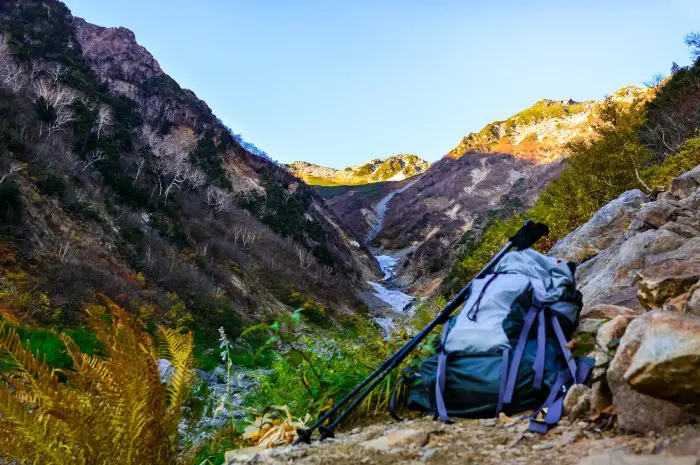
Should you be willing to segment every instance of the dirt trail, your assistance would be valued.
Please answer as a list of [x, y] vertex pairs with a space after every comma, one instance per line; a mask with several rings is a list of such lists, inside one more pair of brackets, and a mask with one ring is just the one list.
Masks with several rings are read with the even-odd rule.
[[595, 422], [581, 421], [571, 424], [565, 420], [545, 436], [527, 432], [527, 422], [523, 421], [507, 424], [497, 419], [477, 420], [458, 419], [451, 425], [425, 418], [395, 423], [377, 424], [347, 433], [321, 443], [264, 450], [246, 449], [230, 452], [226, 459], [229, 465], [244, 463], [275, 464], [287, 463], [323, 465], [346, 465], [357, 464], [368, 465], [419, 464], [450, 465], [457, 464], [502, 465], [506, 464], [539, 465], [545, 464], [626, 465], [660, 464], [669, 465], [697, 465], [700, 448], [700, 427], [696, 425], [679, 426], [645, 436], [625, 434], [616, 430], [609, 418]]

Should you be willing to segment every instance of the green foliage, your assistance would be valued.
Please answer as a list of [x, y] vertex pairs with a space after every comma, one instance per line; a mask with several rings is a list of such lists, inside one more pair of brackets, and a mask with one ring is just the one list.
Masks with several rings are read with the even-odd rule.
[[190, 155], [192, 159], [207, 175], [212, 183], [223, 188], [231, 188], [231, 183], [223, 167], [220, 153], [218, 148], [214, 141], [214, 135], [212, 131], [208, 131], [205, 135], [198, 140], [196, 148]]
[[[302, 416], [307, 413], [316, 418], [352, 389], [376, 368], [383, 360], [391, 355], [406, 342], [408, 335], [404, 332], [399, 334], [391, 341], [385, 341], [374, 326], [355, 319], [354, 330], [348, 333], [334, 333], [326, 331], [324, 337], [307, 336], [300, 326], [305, 312], [298, 310], [270, 325], [257, 325], [246, 331], [242, 337], [248, 337], [252, 334], [262, 332], [267, 336], [267, 347], [275, 347], [280, 357], [271, 365], [269, 373], [260, 379], [260, 384], [245, 399], [246, 405], [262, 407], [273, 405], [287, 405], [294, 416]], [[355, 413], [355, 418], [386, 412], [390, 395], [400, 375], [400, 367], [383, 381], [361, 405]], [[404, 366], [418, 367], [422, 358], [435, 353], [434, 344], [436, 335], [432, 335], [406, 359]]]
[[334, 262], [332, 256], [323, 245], [326, 241], [326, 234], [321, 224], [315, 219], [308, 215], [311, 205], [313, 193], [310, 187], [301, 184], [290, 190], [290, 183], [295, 179], [291, 177], [285, 181], [276, 180], [272, 177], [273, 173], [263, 172], [261, 174], [265, 189], [264, 196], [253, 191], [238, 199], [239, 206], [249, 211], [274, 231], [301, 244], [314, 243], [319, 244], [312, 248], [312, 252], [319, 262], [326, 265], [333, 266]]
[[452, 295], [456, 293], [484, 267], [498, 251], [506, 245], [508, 238], [514, 235], [524, 222], [524, 218], [520, 215], [516, 215], [507, 220], [503, 220], [495, 218], [489, 222], [483, 235], [478, 240], [470, 239], [461, 247], [459, 256], [443, 285], [443, 294]]
[[[17, 326], [15, 330], [26, 347], [45, 361], [49, 366], [56, 368], [72, 368], [72, 361], [58, 333], [54, 331], [46, 329], [24, 326]], [[74, 329], [65, 330], [61, 332], [71, 337], [82, 352], [93, 356], [100, 349], [100, 345], [94, 332], [84, 328], [79, 327]]]
[[597, 136], [593, 140], [571, 142], [568, 146], [570, 153], [566, 168], [558, 179], [552, 181], [540, 195], [534, 207], [528, 215], [549, 225], [552, 240], [559, 239], [586, 221], [601, 207], [627, 190], [635, 188], [645, 189], [638, 176], [641, 170], [653, 160], [650, 151], [642, 146], [638, 137], [638, 129], [644, 121], [644, 108], [641, 104], [629, 107], [607, 100], [600, 108], [600, 122], [594, 126]]
[[326, 326], [329, 322], [329, 316], [328, 311], [324, 306], [317, 303], [308, 295], [304, 295], [294, 290], [294, 288], [288, 285], [282, 287], [279, 293], [279, 297], [282, 302], [294, 308], [298, 308], [303, 310], [305, 318], [317, 325]]
[[668, 187], [672, 179], [700, 165], [700, 136], [686, 140], [682, 145], [679, 151], [665, 159], [661, 165], [653, 166], [644, 171], [643, 176], [651, 187]]

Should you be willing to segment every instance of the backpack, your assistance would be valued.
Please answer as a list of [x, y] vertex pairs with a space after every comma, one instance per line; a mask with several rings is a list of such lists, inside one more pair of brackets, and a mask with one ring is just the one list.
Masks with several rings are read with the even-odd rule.
[[[561, 418], [564, 394], [570, 385], [585, 382], [592, 366], [592, 359], [575, 360], [566, 345], [575, 330], [582, 305], [581, 293], [576, 289], [572, 265], [562, 260], [546, 256], [531, 249], [506, 254], [488, 275], [473, 281], [470, 292], [460, 312], [444, 324], [436, 355], [424, 360], [417, 374], [404, 381], [413, 381], [407, 407], [433, 414], [449, 422], [449, 415], [476, 418], [497, 416], [503, 411], [507, 416], [535, 408], [530, 424], [530, 430], [544, 433]], [[536, 416], [546, 408], [545, 420], [537, 421]]]

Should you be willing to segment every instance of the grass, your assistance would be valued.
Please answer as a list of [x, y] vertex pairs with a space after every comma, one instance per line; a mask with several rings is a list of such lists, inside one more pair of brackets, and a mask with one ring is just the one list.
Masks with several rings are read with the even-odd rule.
[[391, 181], [381, 181], [383, 182], [378, 182], [360, 185], [346, 185], [324, 186], [315, 186], [316, 190], [322, 198], [327, 199], [346, 194], [351, 191], [355, 192], [362, 198], [373, 196], [379, 194], [384, 186], [386, 184]]

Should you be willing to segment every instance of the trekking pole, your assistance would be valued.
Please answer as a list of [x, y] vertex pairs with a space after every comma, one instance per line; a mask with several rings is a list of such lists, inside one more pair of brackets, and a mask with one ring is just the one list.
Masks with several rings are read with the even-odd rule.
[[[302, 442], [309, 443], [314, 430], [319, 429], [322, 440], [333, 436], [334, 430], [343, 419], [349, 415], [390, 372], [399, 365], [418, 344], [438, 325], [446, 323], [453, 311], [467, 300], [473, 280], [482, 278], [489, 273], [501, 259], [513, 246], [520, 250], [527, 249], [544, 235], [548, 234], [548, 229], [546, 225], [528, 220], [510, 240], [507, 245], [496, 254], [489, 262], [443, 309], [437, 317], [393, 355], [385, 361], [371, 374], [320, 418], [309, 429], [297, 429], [298, 438], [294, 444]], [[326, 426], [321, 425], [360, 392], [364, 388], [360, 394], [334, 421]]]

